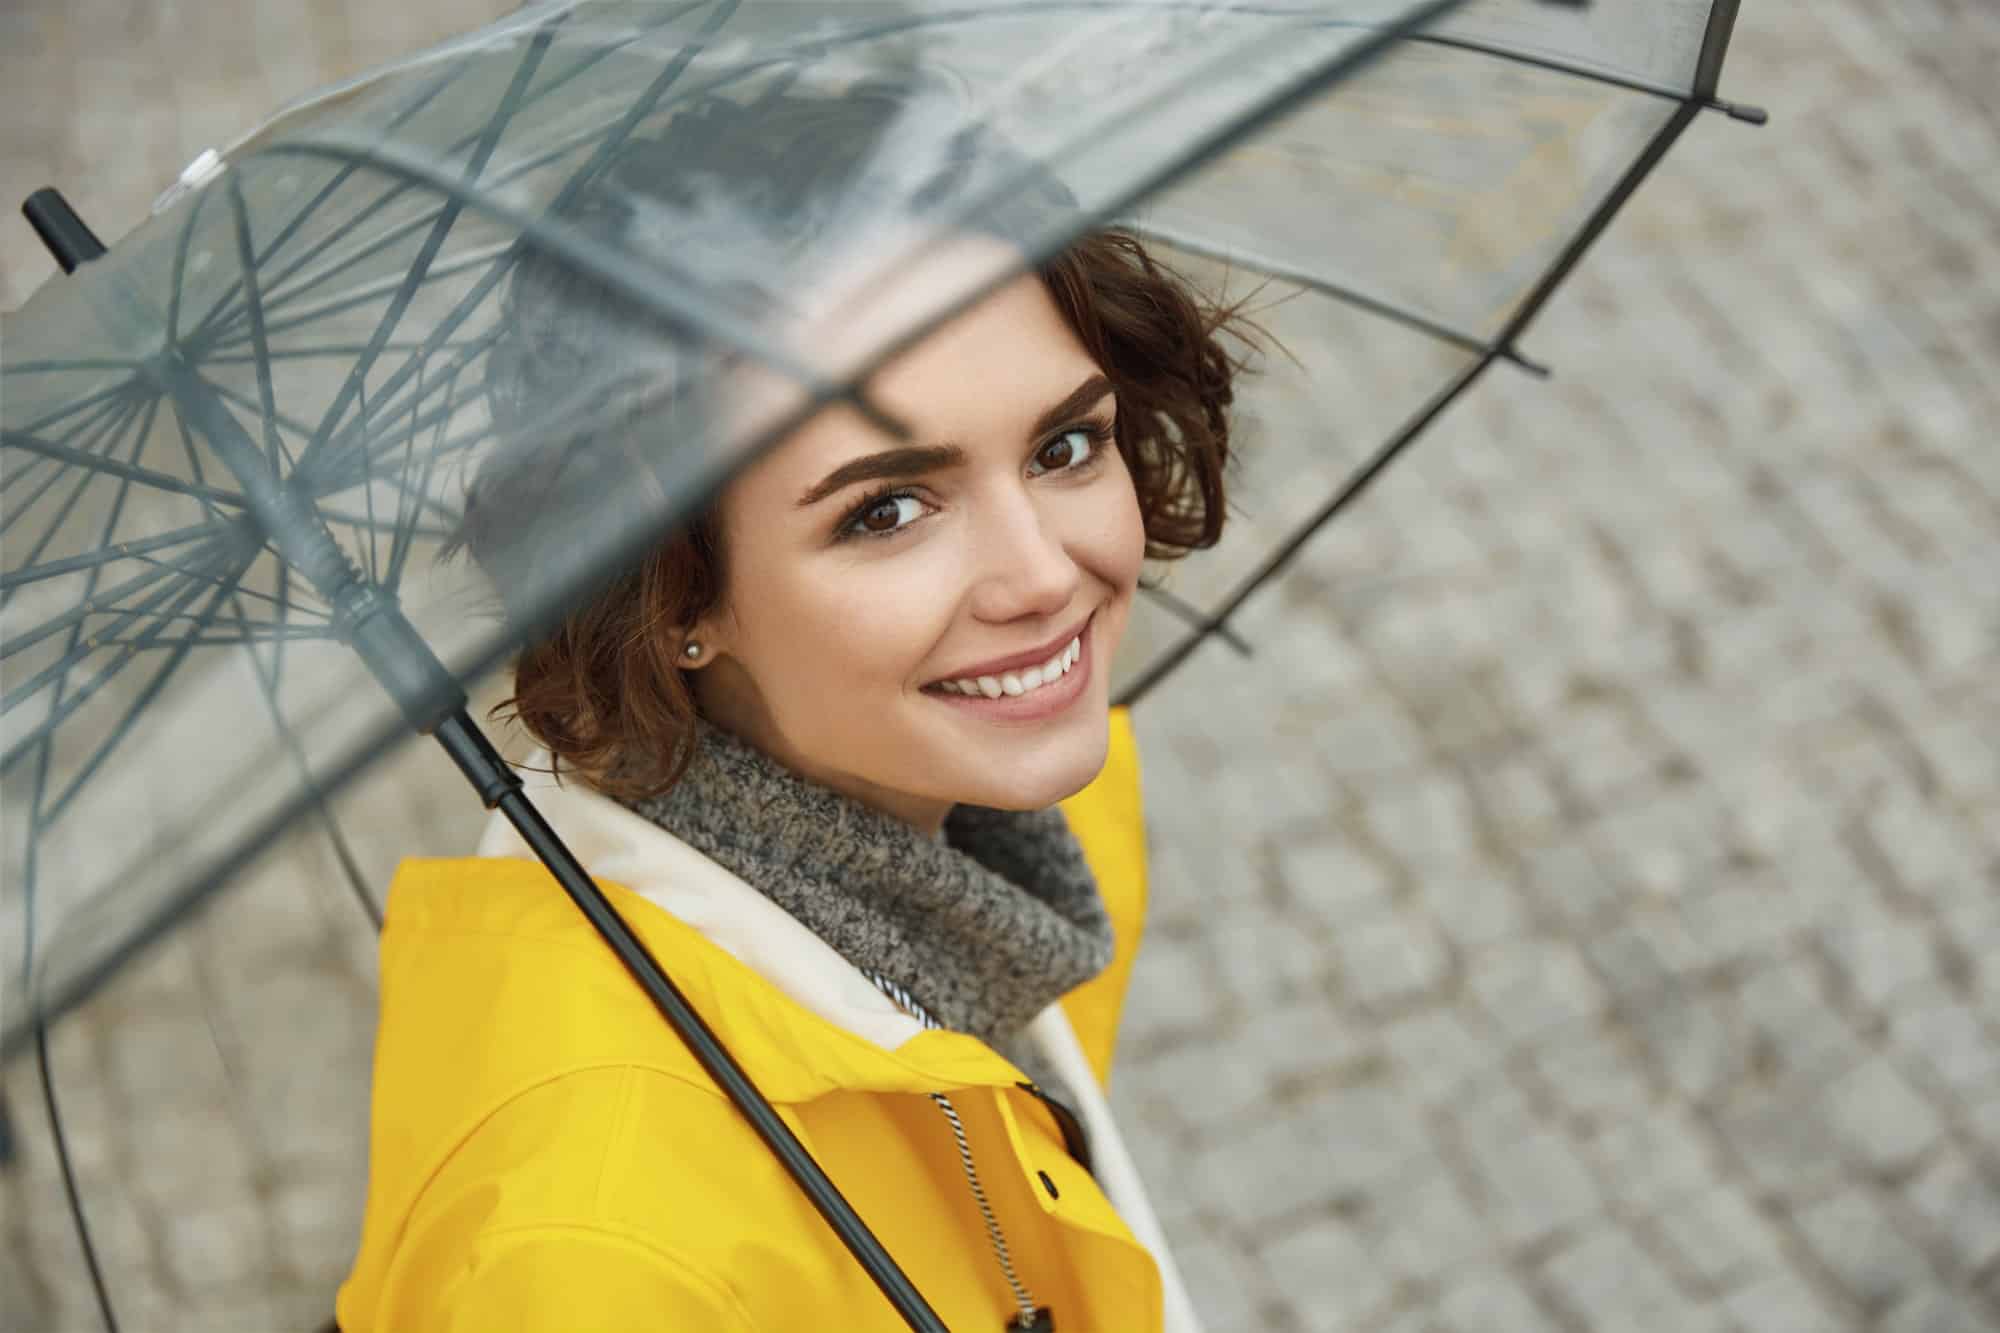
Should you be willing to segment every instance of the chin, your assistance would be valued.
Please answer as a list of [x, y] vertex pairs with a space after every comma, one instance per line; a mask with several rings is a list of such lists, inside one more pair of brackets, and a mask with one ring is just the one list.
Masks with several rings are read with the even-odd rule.
[[1109, 726], [1107, 709], [1098, 707], [1089, 711], [1088, 720], [1060, 728], [1060, 732], [995, 748], [990, 757], [967, 755], [963, 747], [953, 749], [954, 766], [963, 770], [966, 760], [972, 759], [979, 767], [967, 776], [962, 794], [951, 794], [953, 802], [1009, 810], [1034, 810], [1049, 807], [1076, 794], [1091, 783], [1103, 768], [1109, 750]]

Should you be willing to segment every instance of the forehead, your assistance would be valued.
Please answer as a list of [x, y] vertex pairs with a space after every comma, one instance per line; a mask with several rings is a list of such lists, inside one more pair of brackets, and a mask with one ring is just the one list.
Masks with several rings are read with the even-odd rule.
[[[1017, 272], [885, 362], [864, 381], [871, 400], [910, 426], [915, 444], [949, 442], [973, 449], [982, 437], [1022, 427], [1097, 368], [1034, 271]], [[993, 239], [967, 235], [945, 242], [912, 264], [822, 301], [793, 327], [794, 350], [812, 365], [833, 365], [841, 375], [913, 326], [1022, 265], [1020, 253]], [[836, 404], [815, 415], [765, 455], [740, 481], [811, 473], [809, 480], [842, 461], [900, 443], [870, 425], [850, 407]], [[765, 369], [742, 372], [745, 399], [780, 418], [780, 406], [797, 407], [803, 400], [798, 388]]]

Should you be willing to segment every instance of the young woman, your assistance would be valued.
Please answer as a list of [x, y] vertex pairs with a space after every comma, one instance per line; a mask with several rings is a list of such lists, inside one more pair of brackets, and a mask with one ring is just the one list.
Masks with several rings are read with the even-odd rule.
[[[512, 707], [562, 778], [531, 783], [549, 820], [951, 1329], [1187, 1330], [1195, 1319], [1102, 1093], [1144, 904], [1144, 846], [1131, 733], [1106, 692], [1144, 561], [1211, 544], [1220, 533], [1233, 361], [1219, 340], [1235, 313], [1207, 306], [1128, 235], [1098, 231], [1008, 281], [880, 367], [866, 388], [912, 435], [895, 442], [845, 406], [825, 409], [740, 476], [702, 517], [519, 656]], [[896, 1330], [901, 1319], [514, 834], [496, 824], [470, 859], [405, 862], [392, 887], [384, 938], [368, 1208], [358, 1257], [337, 1304], [343, 1330]], [[790, 92], [684, 112], [660, 139], [633, 147], [572, 212], [622, 245], [693, 195], [778, 208], [807, 243], [828, 227], [823, 201], [873, 165], [913, 105], [908, 91], [870, 87], [821, 98]], [[491, 389], [502, 427], [559, 394], [590, 393], [660, 331], [552, 263], [528, 261], [515, 278]], [[863, 345], [939, 291], [1018, 256], [1018, 216], [957, 233], [865, 297], [787, 309], [800, 345]], [[561, 487], [560, 465], [531, 450], [482, 472], [469, 497], [466, 539], [476, 559], [519, 546]], [[962, 139], [970, 170], [1019, 170], [997, 146]], [[615, 424], [639, 450], [664, 427], [657, 416]], [[737, 369], [729, 393], [754, 399], [757, 375]], [[1045, 181], [1031, 209], [1063, 206]]]

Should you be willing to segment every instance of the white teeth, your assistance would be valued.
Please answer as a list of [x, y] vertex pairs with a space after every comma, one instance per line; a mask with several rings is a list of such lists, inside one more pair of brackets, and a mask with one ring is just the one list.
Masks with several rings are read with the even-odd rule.
[[946, 680], [937, 683], [939, 689], [973, 697], [983, 696], [987, 698], [1017, 697], [1053, 683], [1073, 669], [1081, 654], [1080, 638], [1073, 640], [1060, 652], [1041, 665], [1017, 672], [1008, 672], [995, 676]]

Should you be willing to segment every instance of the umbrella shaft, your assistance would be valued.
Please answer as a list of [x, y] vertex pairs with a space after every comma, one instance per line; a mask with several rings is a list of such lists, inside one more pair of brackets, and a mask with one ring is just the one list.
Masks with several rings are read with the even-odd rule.
[[435, 735], [490, 808], [499, 808], [622, 962], [707, 1071], [735, 1103], [910, 1328], [922, 1333], [949, 1333], [945, 1325], [675, 985], [521, 789], [520, 779], [461, 708], [437, 724]]

